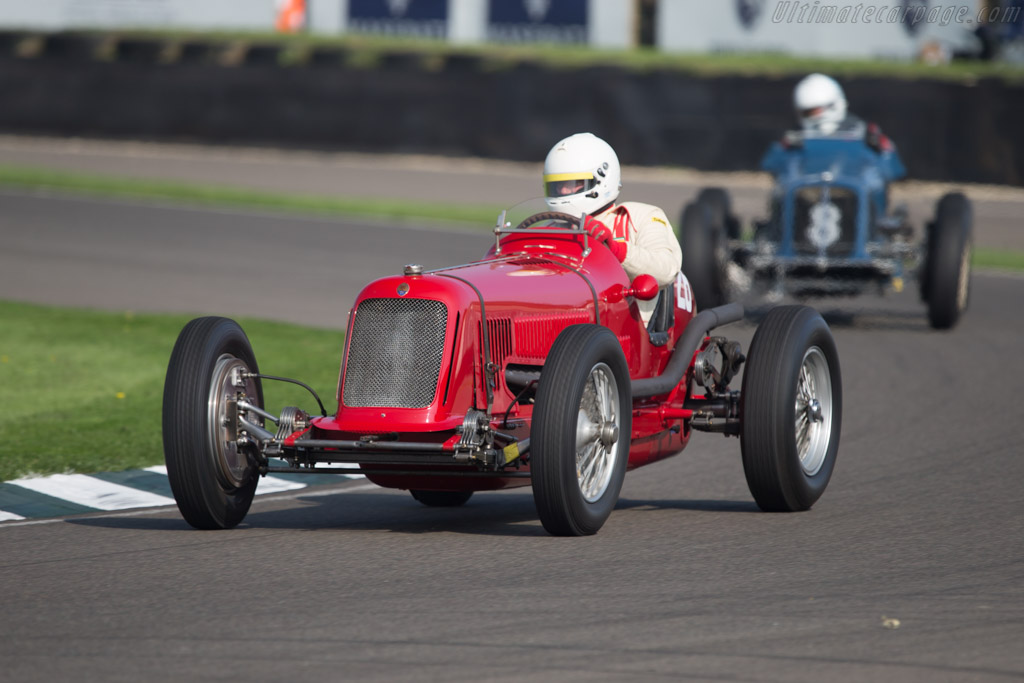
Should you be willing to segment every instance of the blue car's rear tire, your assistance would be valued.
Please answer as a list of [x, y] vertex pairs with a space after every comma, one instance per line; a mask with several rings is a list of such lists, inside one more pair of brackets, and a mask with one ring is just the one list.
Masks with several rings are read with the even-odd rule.
[[694, 201], [685, 206], [680, 222], [679, 241], [683, 256], [682, 269], [690, 284], [699, 310], [709, 309], [727, 303], [726, 267], [728, 259], [728, 246], [724, 228], [715, 218], [711, 208], [706, 202]]
[[728, 239], [739, 239], [741, 235], [741, 226], [739, 221], [732, 212], [731, 197], [725, 189], [718, 187], [709, 187], [701, 190], [697, 197], [696, 202], [705, 204], [710, 209], [713, 219], [717, 225], [721, 226]]
[[968, 199], [961, 193], [948, 193], [941, 198], [937, 206], [935, 221], [929, 226], [925, 260], [922, 278], [922, 297], [927, 302], [929, 322], [934, 329], [949, 329], [955, 325], [969, 304], [972, 241], [972, 208]]

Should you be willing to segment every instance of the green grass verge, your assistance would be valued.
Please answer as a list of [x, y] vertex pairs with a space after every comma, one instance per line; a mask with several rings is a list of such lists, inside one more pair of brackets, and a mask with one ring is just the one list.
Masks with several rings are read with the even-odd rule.
[[203, 185], [161, 180], [154, 180], [57, 171], [41, 168], [0, 165], [0, 184], [12, 187], [55, 190], [89, 196], [135, 198], [181, 201], [194, 204], [227, 206], [333, 215], [353, 215], [395, 219], [414, 219], [492, 226], [502, 207], [448, 203], [415, 202], [395, 199], [379, 199], [291, 194], [228, 186]]
[[972, 256], [972, 263], [974, 267], [1004, 270], [1024, 271], [1024, 252], [1008, 250], [1001, 250], [989, 248], [974, 248]]
[[[464, 224], [490, 230], [499, 211], [500, 207], [468, 206], [338, 197], [325, 197], [266, 192], [241, 188], [190, 184], [159, 180], [145, 180], [108, 176], [100, 176], [26, 167], [0, 166], [0, 186], [37, 189], [49, 189], [88, 196], [151, 199], [187, 202], [192, 204], [230, 206], [333, 215], [354, 215], [393, 219], [417, 219]], [[1009, 270], [1024, 270], [1024, 252], [975, 248], [972, 262], [975, 267]]]
[[[0, 443], [0, 482], [33, 473], [113, 471], [162, 464], [161, 415], [163, 385], [167, 364], [178, 333], [191, 316], [100, 312], [0, 302]], [[300, 379], [311, 385], [321, 396], [329, 413], [336, 410], [335, 392], [344, 339], [342, 331], [316, 329], [265, 321], [241, 319], [263, 372]], [[284, 405], [297, 405], [318, 415], [316, 401], [301, 388], [277, 382], [265, 382], [266, 406], [276, 414]]]

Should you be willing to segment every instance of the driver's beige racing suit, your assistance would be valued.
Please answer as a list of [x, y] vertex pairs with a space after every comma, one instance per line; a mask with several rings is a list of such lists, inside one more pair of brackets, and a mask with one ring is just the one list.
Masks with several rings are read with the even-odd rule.
[[[626, 243], [627, 249], [622, 265], [631, 281], [640, 274], [649, 274], [655, 278], [661, 288], [674, 283], [681, 269], [682, 253], [678, 240], [664, 212], [656, 206], [637, 202], [625, 202], [618, 205], [613, 205], [601, 213], [592, 216], [610, 229], [614, 240]], [[655, 308], [657, 299], [649, 301], [637, 301], [644, 324], [648, 322]]]

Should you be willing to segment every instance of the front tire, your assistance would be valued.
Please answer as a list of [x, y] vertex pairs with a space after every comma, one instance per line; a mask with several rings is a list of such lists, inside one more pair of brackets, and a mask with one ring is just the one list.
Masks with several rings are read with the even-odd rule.
[[750, 491], [758, 505], [764, 511], [799, 511], [809, 509], [822, 495], [832, 475], [838, 451], [842, 408], [841, 379], [837, 348], [828, 326], [817, 312], [806, 306], [781, 306], [771, 310], [756, 330], [745, 365], [741, 399], [741, 448], [744, 471]]
[[[230, 400], [241, 398], [263, 408], [263, 394], [260, 379], [240, 375], [259, 372], [249, 340], [239, 325], [230, 319], [218, 317], [206, 317], [193, 320], [183, 328], [172, 352], [166, 376], [163, 401], [163, 433], [164, 451], [170, 485], [181, 514], [190, 525], [198, 529], [228, 529], [240, 523], [249, 510], [258, 481], [258, 472], [246, 449], [230, 438], [225, 424]], [[259, 419], [255, 414], [246, 417], [255, 423]]]
[[948, 329], [954, 327], [969, 303], [972, 242], [972, 208], [968, 199], [962, 193], [948, 193], [941, 198], [937, 206], [936, 219], [929, 227], [926, 259], [922, 281], [922, 294], [927, 303], [929, 322], [934, 329]]
[[632, 416], [629, 369], [619, 341], [611, 331], [598, 325], [585, 324], [567, 327], [557, 338], [543, 367], [537, 389], [531, 432], [530, 458], [534, 499], [541, 522], [549, 533], [559, 536], [593, 535], [601, 528], [616, 505], [624, 478], [629, 454]]

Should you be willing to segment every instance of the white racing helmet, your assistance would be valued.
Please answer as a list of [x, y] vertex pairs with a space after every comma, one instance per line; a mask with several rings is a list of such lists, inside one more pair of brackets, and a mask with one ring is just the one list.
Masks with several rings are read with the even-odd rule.
[[617, 155], [609, 144], [590, 133], [578, 133], [559, 141], [550, 151], [545, 160], [543, 177], [546, 203], [551, 210], [575, 215], [591, 214], [616, 200], [621, 186], [621, 172]]
[[847, 114], [847, 101], [840, 85], [833, 78], [815, 72], [801, 80], [794, 91], [794, 106], [799, 120], [804, 131], [829, 135], [835, 132]]

